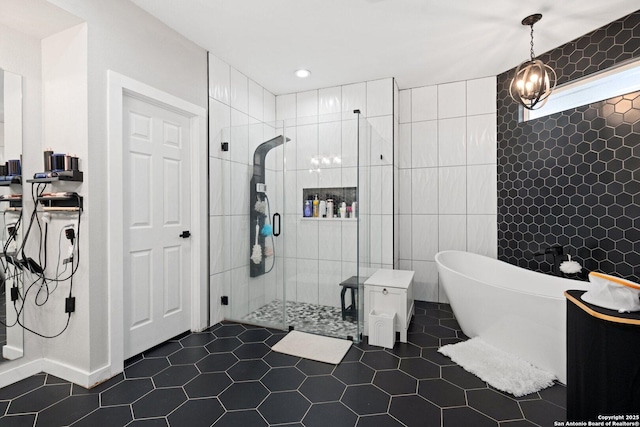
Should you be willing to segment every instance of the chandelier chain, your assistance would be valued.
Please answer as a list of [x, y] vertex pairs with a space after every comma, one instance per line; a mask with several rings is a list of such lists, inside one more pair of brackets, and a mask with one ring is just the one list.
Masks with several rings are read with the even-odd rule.
[[530, 50], [531, 59], [532, 61], [535, 59], [534, 48], [533, 24], [531, 26], [531, 30], [530, 34], [531, 36], [530, 47], [531, 45]]

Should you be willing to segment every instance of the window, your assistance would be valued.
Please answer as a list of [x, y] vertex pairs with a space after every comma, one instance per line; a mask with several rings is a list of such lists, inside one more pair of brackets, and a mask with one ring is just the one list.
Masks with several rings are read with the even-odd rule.
[[640, 59], [635, 61], [611, 68], [604, 71], [559, 86], [551, 95], [544, 106], [536, 110], [524, 110], [523, 121], [527, 121], [595, 102], [626, 94], [640, 90]]

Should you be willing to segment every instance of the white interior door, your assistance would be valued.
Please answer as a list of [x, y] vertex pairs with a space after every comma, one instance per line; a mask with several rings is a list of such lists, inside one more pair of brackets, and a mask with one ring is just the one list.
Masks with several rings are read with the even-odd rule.
[[124, 353], [125, 359], [137, 354], [190, 329], [190, 261], [191, 251], [189, 238], [181, 237], [182, 232], [190, 230], [190, 119], [166, 107], [126, 95], [123, 98], [123, 155], [124, 237]]

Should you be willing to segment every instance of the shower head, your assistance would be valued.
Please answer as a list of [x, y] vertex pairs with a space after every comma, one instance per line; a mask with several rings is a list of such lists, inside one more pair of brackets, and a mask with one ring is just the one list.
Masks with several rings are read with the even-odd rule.
[[282, 134], [264, 142], [258, 146], [255, 150], [253, 158], [254, 171], [253, 172], [254, 177], [259, 177], [263, 179], [261, 180], [257, 179], [256, 182], [264, 182], [265, 170], [265, 162], [267, 153], [272, 149], [277, 147], [290, 140], [289, 138], [285, 138]]

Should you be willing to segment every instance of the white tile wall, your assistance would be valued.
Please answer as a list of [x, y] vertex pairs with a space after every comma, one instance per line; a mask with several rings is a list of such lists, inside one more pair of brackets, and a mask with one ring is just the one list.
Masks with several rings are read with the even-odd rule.
[[414, 260], [433, 261], [435, 256], [438, 251], [438, 215], [412, 215], [412, 230], [415, 230], [412, 236], [412, 259]]
[[497, 214], [497, 168], [495, 164], [490, 164], [486, 165], [475, 165], [467, 167], [467, 212], [470, 214]]
[[438, 85], [438, 118], [441, 119], [456, 117], [461, 117], [466, 115], [466, 85], [464, 81]]
[[383, 214], [381, 217], [381, 228], [377, 231], [381, 235], [382, 241], [381, 256], [383, 264], [390, 266], [387, 268], [393, 268], [394, 258], [394, 252], [393, 254], [394, 246], [394, 236], [392, 232], [394, 229], [394, 218], [392, 214]]
[[276, 96], [266, 90], [263, 90], [263, 110], [264, 122], [272, 124], [276, 119]]
[[323, 116], [329, 114], [341, 113], [342, 101], [342, 91], [340, 86], [322, 89], [318, 90], [319, 111], [319, 115]]
[[411, 90], [404, 90], [399, 92], [399, 123], [409, 123], [412, 121], [411, 114], [411, 106], [412, 100], [411, 96], [412, 92]]
[[249, 116], [255, 119], [260, 122], [264, 121], [264, 89], [259, 85], [252, 80], [248, 80], [248, 112]]
[[342, 110], [344, 118], [353, 118], [353, 110], [359, 109], [364, 116], [367, 117], [366, 90], [366, 83], [359, 83], [342, 86]]
[[209, 73], [210, 83], [209, 81], [210, 90], [209, 97], [221, 102], [224, 104], [229, 105], [230, 101], [230, 66], [213, 55], [209, 55]]
[[341, 221], [333, 220], [319, 221], [318, 222], [319, 244], [319, 259], [323, 260], [342, 261], [342, 242], [341, 238], [342, 234], [342, 228]]
[[438, 135], [437, 139], [438, 149], [438, 166], [444, 166], [465, 165], [467, 161], [466, 157], [466, 121], [465, 117], [454, 118], [438, 120]]
[[319, 257], [319, 236], [318, 232], [319, 228], [319, 221], [299, 218], [297, 229], [297, 252], [296, 257], [299, 259], [308, 259], [317, 260]]
[[398, 174], [399, 242], [399, 268], [415, 270], [414, 286], [416, 299], [447, 302], [446, 294], [439, 284], [437, 270], [433, 257], [438, 250], [455, 249], [470, 251], [493, 257], [497, 257], [497, 201], [495, 77], [405, 90], [399, 92], [399, 168]]
[[297, 259], [297, 266], [296, 297], [298, 302], [301, 302], [313, 304], [318, 304], [319, 288], [319, 261], [316, 259]]
[[439, 206], [438, 213], [443, 214], [466, 214], [466, 186], [467, 182], [466, 175], [466, 166], [454, 166], [452, 167], [442, 167], [438, 168], [439, 198]]
[[291, 145], [296, 147], [296, 161], [295, 165], [287, 164], [287, 170], [309, 170], [318, 167], [312, 163], [312, 159], [318, 154], [318, 124], [309, 124], [307, 125], [302, 125], [295, 128], [296, 134], [296, 139]]
[[418, 168], [411, 170], [411, 210], [412, 214], [437, 214], [439, 201], [438, 196], [438, 168]]
[[285, 258], [284, 263], [284, 278], [285, 296], [287, 300], [296, 301], [297, 299], [297, 270], [298, 258]]
[[412, 214], [412, 169], [403, 169], [399, 171], [398, 177], [399, 183], [398, 187], [399, 191], [399, 214]]
[[249, 148], [248, 118], [247, 114], [231, 108], [231, 122], [229, 146], [230, 159], [235, 162], [248, 164], [249, 154], [248, 148]]
[[317, 121], [318, 111], [318, 93], [317, 89], [312, 91], [302, 92], [296, 94], [297, 107], [296, 112], [297, 118], [302, 118], [309, 119], [315, 116], [315, 121]]
[[342, 168], [324, 168], [317, 174], [318, 178], [318, 187], [323, 188], [333, 188], [342, 186]]
[[408, 260], [412, 260], [412, 216], [400, 214], [399, 217], [399, 242], [400, 246], [399, 248], [400, 254], [399, 252], [400, 259]]
[[248, 78], [243, 74], [231, 67], [230, 78], [230, 103], [231, 107], [243, 113], [248, 114]]
[[289, 94], [285, 95], [281, 95], [276, 97], [276, 120], [283, 120], [292, 119], [296, 118], [296, 94]]
[[368, 120], [375, 133], [372, 139], [371, 148], [371, 165], [391, 165], [393, 160], [393, 145], [388, 141], [393, 141], [393, 118], [390, 114], [385, 116], [379, 116], [368, 118]]
[[[397, 145], [399, 150], [397, 163], [399, 168], [403, 169], [412, 167], [412, 127], [413, 127], [411, 123], [405, 123], [403, 124], [399, 124]], [[408, 91], [404, 91], [400, 93], [407, 92]]]
[[231, 283], [229, 296], [231, 309], [231, 316], [235, 319], [240, 319], [249, 313], [249, 291], [248, 287], [249, 277], [249, 266], [245, 267], [235, 268], [231, 271]]
[[491, 114], [496, 112], [496, 81], [495, 77], [486, 77], [488, 78], [476, 79], [467, 81], [467, 115], [486, 114]]
[[229, 128], [231, 124], [231, 112], [229, 107], [221, 102], [210, 98], [209, 101], [209, 110], [210, 118], [209, 125], [210, 139], [209, 150], [210, 156], [229, 159], [230, 154], [229, 152], [222, 152], [220, 142], [229, 142]]
[[[230, 289], [230, 279], [231, 275], [229, 270], [218, 274], [211, 274], [209, 279], [210, 293], [210, 303], [209, 307], [210, 313], [210, 318], [213, 319], [230, 318], [230, 306], [220, 306], [220, 297], [224, 295], [229, 295]], [[216, 323], [214, 319], [212, 323]]]
[[357, 226], [356, 222], [341, 221], [342, 227], [342, 233], [341, 237], [342, 247], [342, 261], [344, 262], [357, 263]]
[[415, 260], [412, 263], [412, 268], [415, 272], [414, 277], [414, 298], [418, 300], [427, 301], [439, 301], [438, 276], [436, 262]]
[[322, 166], [326, 168], [340, 168], [341, 164], [334, 163], [335, 157], [342, 158], [342, 125], [340, 121], [331, 121], [333, 122], [321, 123], [318, 126], [318, 154], [323, 157], [325, 157], [332, 163]]
[[350, 276], [344, 276], [341, 270], [343, 264], [339, 261], [331, 261], [319, 260], [318, 265], [319, 290], [318, 295], [318, 301], [320, 305], [339, 307], [340, 305], [340, 294], [341, 288], [338, 284]]
[[[248, 136], [248, 152], [247, 154], [249, 158], [252, 158], [256, 148], [261, 144], [271, 138], [267, 137], [264, 131], [265, 127], [263, 123], [258, 121], [249, 115]], [[266, 164], [266, 168], [269, 169], [274, 170], [274, 156], [272, 150], [268, 155], [265, 162]]]
[[467, 215], [467, 250], [471, 252], [495, 258], [497, 257], [497, 219], [496, 215]]
[[230, 168], [231, 184], [231, 215], [243, 215], [249, 213], [249, 185], [247, 184], [250, 180], [252, 171], [250, 166], [240, 163], [231, 162]]
[[230, 241], [230, 227], [225, 227], [225, 224], [230, 223], [230, 218], [221, 216], [210, 216], [211, 241], [212, 243], [210, 246], [210, 258], [211, 274], [216, 274], [228, 270], [230, 266], [230, 252], [231, 248]]
[[428, 121], [416, 122], [411, 124], [411, 148], [410, 155], [412, 168], [437, 167], [438, 165], [439, 141], [438, 136], [439, 136], [438, 127], [439, 125], [437, 120], [432, 120]]
[[230, 227], [232, 239], [230, 244], [231, 248], [231, 268], [235, 269], [249, 265], [249, 254], [250, 248], [248, 236], [249, 236], [249, 215], [234, 215], [236, 216], [231, 216]]
[[[209, 95], [210, 153], [209, 163], [210, 167], [210, 252], [211, 320], [212, 324], [224, 319], [241, 319], [249, 310], [261, 306], [276, 296], [276, 271], [260, 278], [249, 278], [249, 234], [248, 198], [251, 156], [256, 145], [275, 135], [273, 127], [264, 125], [263, 120], [274, 121], [276, 109], [276, 97], [215, 56], [210, 55], [210, 91]], [[223, 294], [230, 297], [230, 307], [220, 307], [220, 298]], [[222, 141], [229, 142], [229, 152], [223, 152], [220, 145]], [[279, 198], [275, 192], [272, 196], [275, 204]], [[295, 98], [293, 98], [293, 116], [295, 117]]]
[[210, 208], [209, 215], [224, 215], [224, 182], [229, 182], [224, 180], [223, 167], [223, 160], [211, 157], [209, 159], [209, 167], [210, 173], [209, 178], [212, 185], [209, 186], [209, 204]]
[[497, 138], [496, 131], [497, 125], [496, 112], [489, 114], [485, 114], [467, 117], [467, 164], [497, 164]]
[[467, 247], [466, 240], [467, 233], [466, 232], [467, 220], [466, 222], [467, 215], [439, 215], [438, 218], [439, 237], [438, 242], [438, 251], [449, 250], [457, 250], [466, 251]]
[[342, 154], [342, 167], [348, 167], [357, 166], [358, 162], [358, 148], [357, 144], [358, 132], [358, 121], [352, 118], [347, 120], [342, 120], [342, 139], [341, 137], [342, 146], [341, 150]]
[[393, 79], [390, 78], [373, 81], [366, 82], [367, 109], [366, 107], [367, 117], [389, 116], [393, 114]]
[[[410, 121], [413, 122], [429, 120], [433, 120], [438, 118], [438, 108], [437, 110], [438, 102], [438, 86], [428, 86], [419, 88], [411, 89], [411, 117]], [[402, 115], [400, 118], [402, 122], [406, 122]]]

